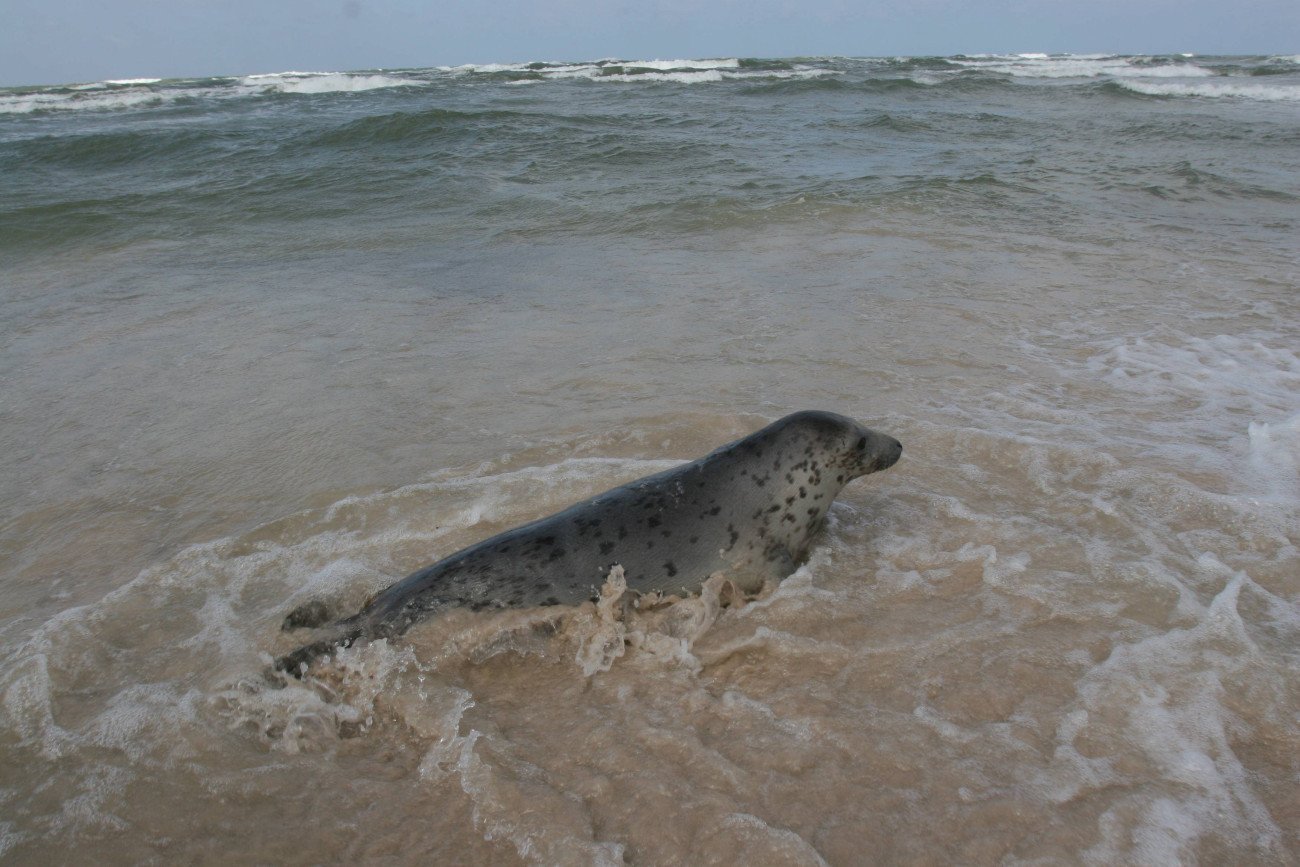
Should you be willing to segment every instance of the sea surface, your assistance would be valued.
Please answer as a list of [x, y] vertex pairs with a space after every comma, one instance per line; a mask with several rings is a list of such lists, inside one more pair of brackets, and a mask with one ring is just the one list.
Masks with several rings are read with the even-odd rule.
[[[981, 55], [974, 57], [624, 60], [128, 80], [0, 89], [0, 860], [10, 864], [1295, 864], [1300, 861], [1300, 57]], [[847, 413], [905, 443], [899, 465], [846, 487], [809, 562], [753, 602], [723, 607], [714, 593], [618, 619], [608, 606], [446, 614], [396, 640], [351, 648], [301, 682], [268, 674], [270, 660], [302, 639], [279, 630], [288, 609], [317, 597], [344, 611], [408, 572], [481, 538], [706, 451], [805, 407]]]

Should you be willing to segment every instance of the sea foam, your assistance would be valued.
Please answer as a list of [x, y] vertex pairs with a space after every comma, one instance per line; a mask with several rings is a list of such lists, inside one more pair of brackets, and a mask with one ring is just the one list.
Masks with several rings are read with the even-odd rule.
[[745, 69], [738, 58], [690, 60], [622, 60], [611, 58], [584, 63], [551, 63], [541, 62], [500, 64], [469, 64], [453, 67], [438, 67], [439, 71], [458, 75], [511, 73], [533, 76], [515, 83], [557, 80], [587, 80], [604, 83], [662, 83], [695, 84], [719, 82], [729, 80], [810, 78], [838, 73], [830, 70], [802, 65], [787, 69]]
[[242, 85], [268, 92], [311, 94], [342, 92], [359, 92], [384, 88], [416, 85], [421, 83], [412, 79], [376, 74], [359, 74], [336, 72], [291, 72], [248, 75], [241, 79]]
[[42, 111], [102, 111], [163, 106], [185, 99], [229, 99], [279, 93], [310, 94], [369, 91], [384, 88], [422, 85], [421, 80], [381, 74], [360, 73], [288, 71], [246, 75], [236, 79], [197, 79], [159, 87], [160, 79], [121, 79], [90, 83], [66, 88], [51, 88], [20, 93], [0, 94], [0, 114], [25, 114]]
[[977, 59], [953, 59], [953, 63], [970, 68], [1028, 78], [1071, 78], [1107, 76], [1117, 78], [1207, 77], [1214, 75], [1212, 71], [1193, 64], [1153, 62], [1144, 57], [1118, 57], [1111, 55], [1017, 55], [1012, 57], [1002, 56], [982, 56]]
[[173, 101], [179, 94], [139, 90], [126, 90], [110, 91], [97, 88], [73, 93], [32, 93], [13, 96], [0, 96], [0, 114], [24, 114], [40, 111], [63, 111], [108, 110], [159, 105]]
[[1262, 84], [1216, 81], [1193, 84], [1177, 82], [1159, 82], [1126, 80], [1118, 82], [1120, 86], [1138, 93], [1155, 96], [1222, 98], [1237, 98], [1266, 101], [1300, 101], [1300, 87], [1277, 84]]

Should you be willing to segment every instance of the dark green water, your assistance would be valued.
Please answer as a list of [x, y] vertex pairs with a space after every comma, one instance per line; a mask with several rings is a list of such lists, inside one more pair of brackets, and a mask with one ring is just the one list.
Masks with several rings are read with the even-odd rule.
[[330, 247], [408, 249], [419, 242], [482, 243], [518, 237], [676, 235], [816, 218], [824, 212], [921, 210], [994, 225], [1070, 222], [1092, 237], [1146, 216], [1151, 197], [1177, 203], [1213, 196], [1286, 210], [1294, 206], [1294, 118], [1300, 95], [1300, 71], [1293, 59], [1197, 57], [1059, 59], [916, 59], [698, 62], [699, 68], [656, 70], [621, 64], [420, 70], [302, 76], [278, 75], [0, 91], [0, 253], [22, 257], [149, 241], [244, 247], [268, 257]]

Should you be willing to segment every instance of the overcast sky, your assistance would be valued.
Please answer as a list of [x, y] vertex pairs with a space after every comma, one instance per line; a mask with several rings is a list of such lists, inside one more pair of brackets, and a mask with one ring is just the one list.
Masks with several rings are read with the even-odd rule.
[[297, 70], [322, 71], [538, 60], [630, 59], [834, 55], [864, 56], [1001, 52], [1237, 53], [1300, 54], [1300, 0], [833, 0], [426, 0], [34, 0], [0, 0], [0, 85], [77, 82], [113, 78], [190, 76]]

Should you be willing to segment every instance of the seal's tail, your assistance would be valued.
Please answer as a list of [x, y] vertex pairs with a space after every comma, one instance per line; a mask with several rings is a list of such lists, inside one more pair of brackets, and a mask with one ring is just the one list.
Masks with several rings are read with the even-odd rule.
[[365, 631], [359, 623], [359, 616], [340, 621], [337, 625], [338, 629], [329, 637], [302, 646], [288, 654], [278, 658], [274, 663], [274, 669], [300, 678], [312, 662], [319, 657], [334, 652], [337, 648], [350, 646], [357, 638], [362, 637]]

